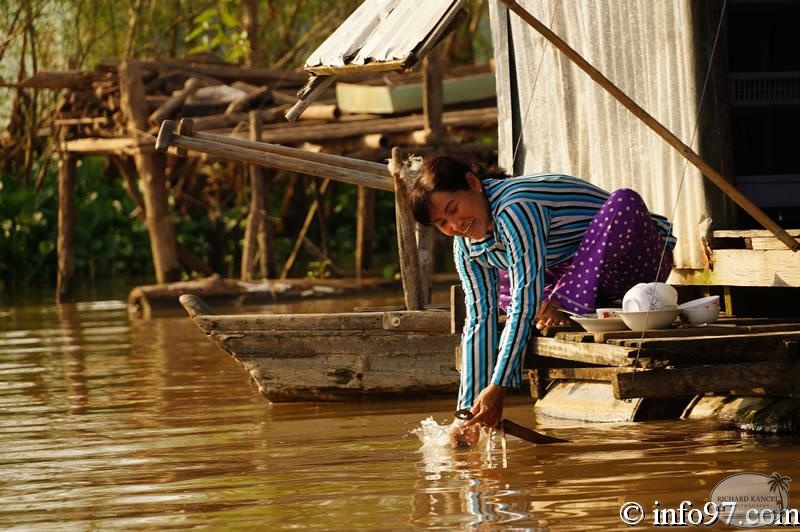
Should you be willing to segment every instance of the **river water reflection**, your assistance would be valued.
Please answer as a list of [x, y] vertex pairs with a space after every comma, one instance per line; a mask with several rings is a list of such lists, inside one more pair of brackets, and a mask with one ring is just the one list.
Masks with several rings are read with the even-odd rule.
[[[534, 418], [530, 400], [517, 396], [505, 413], [513, 420], [574, 441], [568, 444], [535, 447], [510, 437], [505, 457], [499, 448], [488, 454], [462, 452], [420, 453], [420, 443], [410, 432], [428, 415], [444, 422], [452, 412], [453, 400], [332, 404], [272, 404], [263, 400], [240, 365], [213, 344], [182, 314], [143, 321], [130, 321], [121, 299], [66, 305], [21, 304], [0, 309], [0, 529], [43, 530], [212, 528], [229, 530], [311, 528], [330, 530], [435, 528], [458, 529], [474, 527], [560, 530], [625, 529], [618, 516], [621, 503], [632, 499], [651, 509], [657, 499], [663, 508], [686, 499], [701, 507], [718, 481], [736, 472], [780, 473], [797, 479], [796, 439], [784, 437], [755, 437], [708, 422], [664, 422], [640, 424], [586, 424]], [[352, 308], [352, 302], [330, 302], [324, 310]]]

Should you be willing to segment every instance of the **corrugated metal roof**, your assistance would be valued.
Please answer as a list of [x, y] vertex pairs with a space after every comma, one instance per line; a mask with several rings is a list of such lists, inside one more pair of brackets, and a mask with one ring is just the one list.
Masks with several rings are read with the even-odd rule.
[[370, 65], [377, 70], [412, 67], [425, 51], [426, 45], [446, 28], [463, 6], [465, 0], [365, 0], [348, 19], [315, 50], [306, 61], [305, 69], [318, 74], [331, 74]]

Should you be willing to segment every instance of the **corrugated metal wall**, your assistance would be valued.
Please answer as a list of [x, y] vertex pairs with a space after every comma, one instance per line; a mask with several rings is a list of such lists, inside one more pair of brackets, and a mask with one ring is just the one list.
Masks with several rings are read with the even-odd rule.
[[[724, 213], [722, 196], [704, 183], [704, 179], [685, 159], [607, 93], [602, 88], [498, 0], [491, 0], [490, 7], [497, 76], [500, 164], [513, 172], [557, 171], [579, 176], [610, 190], [627, 186], [640, 192], [652, 211], [672, 217], [678, 242], [675, 268], [701, 268], [705, 267], [702, 237], [708, 229], [711, 212]], [[520, 4], [554, 31], [654, 117], [699, 153], [700, 131], [693, 140], [705, 67], [703, 43], [695, 34], [691, 0], [520, 0]], [[715, 105], [713, 93], [704, 105]], [[724, 220], [716, 219], [713, 225], [717, 229]]]

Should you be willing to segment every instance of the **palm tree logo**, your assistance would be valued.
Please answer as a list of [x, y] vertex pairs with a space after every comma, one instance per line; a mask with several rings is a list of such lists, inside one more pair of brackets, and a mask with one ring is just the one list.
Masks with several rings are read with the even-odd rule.
[[788, 491], [789, 489], [788, 484], [792, 479], [787, 476], [783, 476], [776, 472], [769, 476], [768, 484], [771, 492], [777, 492], [779, 505], [781, 510], [786, 509], [788, 505]]

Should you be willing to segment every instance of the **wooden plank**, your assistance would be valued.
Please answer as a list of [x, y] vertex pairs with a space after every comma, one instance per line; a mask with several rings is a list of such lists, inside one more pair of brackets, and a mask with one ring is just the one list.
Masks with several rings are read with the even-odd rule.
[[625, 367], [620, 368], [616, 367], [594, 367], [590, 368], [551, 368], [545, 369], [547, 378], [551, 380], [579, 380], [594, 381], [611, 382], [613, 376], [621, 372], [628, 372], [633, 371], [633, 368]]
[[528, 354], [551, 357], [593, 364], [615, 366], [627, 366], [632, 364], [633, 358], [637, 349], [628, 347], [604, 344], [568, 342], [546, 337], [533, 337], [528, 344]]
[[641, 355], [653, 358], [668, 359], [673, 362], [678, 361], [747, 361], [774, 360], [778, 355], [779, 348], [786, 340], [800, 340], [800, 332], [789, 332], [779, 331], [773, 332], [729, 335], [725, 336], [709, 336], [678, 338], [621, 339], [609, 340], [610, 345], [630, 348], [635, 351], [636, 347], [641, 347]]
[[704, 285], [800, 287], [800, 253], [795, 253], [787, 249], [775, 250], [720, 249], [713, 252], [713, 270], [700, 270], [674, 269], [668, 280], [669, 284], [684, 285]]
[[752, 395], [796, 396], [800, 393], [800, 382], [795, 377], [800, 369], [800, 364], [787, 362], [755, 362], [751, 363], [716, 365], [686, 368], [664, 369], [640, 371], [629, 373], [618, 373], [612, 377], [614, 396], [619, 399], [627, 399], [645, 397], [671, 397], [712, 392]]
[[384, 330], [405, 331], [432, 332], [450, 333], [450, 317], [449, 312], [441, 311], [434, 311], [417, 310], [413, 311], [384, 312], [383, 316], [383, 326]]
[[[769, 238], [774, 237], [771, 231], [763, 229], [759, 229], [757, 230], [717, 230], [713, 231], [713, 238]], [[786, 232], [793, 237], [800, 237], [800, 229], [786, 229]]]
[[661, 338], [719, 336], [726, 336], [738, 334], [787, 331], [785, 332], [800, 331], [800, 323], [783, 323], [756, 325], [738, 325], [734, 322], [727, 324], [720, 324], [703, 327], [685, 327], [660, 330], [652, 330], [640, 332], [626, 331], [613, 331], [593, 334], [594, 341], [599, 342], [624, 339]]
[[292, 332], [296, 334], [309, 332], [352, 331], [358, 332], [369, 331], [383, 331], [383, 312], [354, 312], [348, 313], [289, 314], [198, 315], [193, 317], [198, 326], [208, 334], [224, 333], [251, 332], [256, 332], [268, 334], [274, 332]]
[[225, 349], [237, 355], [262, 356], [311, 356], [334, 354], [357, 353], [391, 356], [410, 354], [439, 353], [444, 359], [451, 360], [451, 354], [459, 341], [459, 335], [409, 332], [401, 333], [380, 330], [376, 331], [348, 330], [335, 331], [313, 330], [304, 330], [301, 335], [296, 331], [281, 331], [269, 332], [255, 331], [246, 333], [216, 333], [208, 336]]

